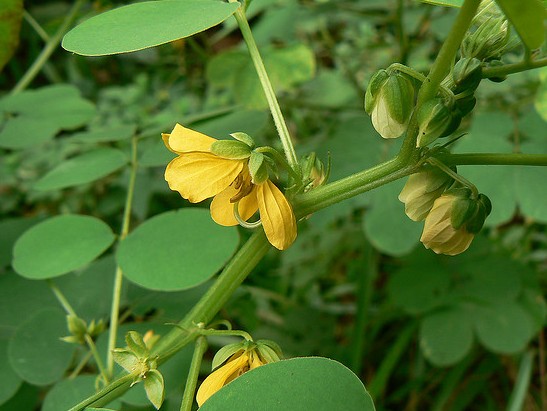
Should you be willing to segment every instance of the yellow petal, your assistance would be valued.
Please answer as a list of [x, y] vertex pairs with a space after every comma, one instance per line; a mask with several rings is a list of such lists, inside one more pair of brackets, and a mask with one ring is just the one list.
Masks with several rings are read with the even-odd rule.
[[264, 230], [269, 241], [273, 246], [281, 250], [288, 248], [294, 242], [297, 233], [295, 217], [291, 206], [283, 194], [270, 180], [266, 180], [265, 182], [257, 186], [257, 198], [260, 216]]
[[243, 354], [235, 359], [228, 362], [216, 370], [207, 377], [200, 386], [196, 395], [196, 400], [199, 406], [201, 407], [205, 401], [223, 387], [234, 374], [239, 374], [239, 371], [247, 367], [249, 358], [247, 354]]
[[241, 171], [244, 164], [240, 161], [221, 158], [209, 153], [199, 152], [186, 153], [176, 158], [169, 163], [165, 172], [165, 179], [168, 183], [171, 190], [178, 191], [182, 197], [187, 199], [191, 202], [195, 203], [216, 195], [226, 188], [234, 181]]
[[[234, 216], [234, 203], [230, 202], [230, 199], [234, 197], [239, 191], [231, 184], [230, 186], [215, 196], [210, 207], [212, 219], [218, 224], [225, 226], [233, 226], [238, 224], [238, 223]], [[258, 206], [256, 198], [256, 191], [254, 187], [250, 194], [244, 197], [239, 201], [238, 208], [239, 215], [246, 221], [258, 210]]]
[[170, 150], [178, 154], [196, 151], [209, 152], [212, 144], [217, 140], [198, 132], [185, 127], [177, 123], [171, 134], [162, 134], [162, 137], [165, 144]]

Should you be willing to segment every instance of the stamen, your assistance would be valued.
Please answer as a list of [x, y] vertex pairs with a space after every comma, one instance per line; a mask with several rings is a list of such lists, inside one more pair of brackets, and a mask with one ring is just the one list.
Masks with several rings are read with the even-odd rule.
[[258, 221], [251, 223], [248, 222], [243, 220], [239, 213], [238, 208], [239, 201], [238, 201], [234, 203], [233, 213], [236, 220], [239, 224], [240, 225], [245, 228], [252, 229], [259, 227], [262, 223], [260, 219]]

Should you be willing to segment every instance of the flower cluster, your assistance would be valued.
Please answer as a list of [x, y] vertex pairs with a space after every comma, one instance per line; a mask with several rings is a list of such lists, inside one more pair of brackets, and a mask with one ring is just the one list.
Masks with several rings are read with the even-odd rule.
[[459, 183], [455, 183], [453, 178], [436, 168], [429, 168], [421, 172], [411, 175], [399, 196], [399, 200], [405, 204], [405, 212], [413, 221], [420, 221], [425, 220], [424, 228], [420, 240], [426, 248], [433, 250], [437, 254], [455, 255], [466, 251], [473, 239], [475, 234], [479, 232], [491, 210], [491, 204], [488, 198], [483, 194], [474, 194], [469, 188], [459, 186]]
[[292, 207], [284, 195], [270, 179], [268, 169], [272, 162], [270, 158], [255, 149], [253, 140], [245, 133], [233, 133], [234, 140], [218, 140], [177, 124], [170, 134], [162, 134], [165, 145], [178, 156], [168, 164], [165, 173], [165, 178], [171, 189], [180, 193], [182, 197], [193, 203], [197, 203], [214, 196], [210, 208], [213, 220], [222, 226], [231, 226], [246, 222], [258, 211], [263, 228], [270, 243], [281, 251], [288, 248], [296, 238], [296, 222]]

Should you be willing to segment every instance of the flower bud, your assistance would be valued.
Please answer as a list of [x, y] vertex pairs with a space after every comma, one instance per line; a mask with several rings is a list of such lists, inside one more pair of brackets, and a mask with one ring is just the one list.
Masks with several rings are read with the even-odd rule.
[[420, 240], [426, 248], [431, 249], [438, 254], [455, 255], [467, 250], [475, 235], [482, 227], [486, 218], [491, 210], [490, 200], [484, 195], [480, 193], [477, 199], [472, 198], [471, 190], [467, 188], [456, 188], [448, 191], [435, 200], [434, 204], [426, 218], [422, 235]]
[[311, 189], [319, 186], [325, 184], [328, 177], [329, 169], [325, 170], [323, 163], [319, 160], [314, 152], [301, 159], [300, 163], [302, 171], [304, 186], [304, 192], [308, 191]]
[[457, 94], [467, 90], [475, 90], [482, 79], [482, 68], [480, 60], [473, 58], [461, 58], [455, 65], [452, 71], [452, 80], [454, 84], [453, 93]]
[[508, 45], [510, 35], [508, 21], [502, 17], [491, 17], [479, 23], [480, 24], [473, 33], [468, 33], [463, 40], [461, 50], [463, 57], [476, 58], [482, 61], [493, 59], [498, 59], [505, 52]]
[[395, 138], [400, 136], [405, 130], [414, 106], [414, 98], [415, 94], [414, 87], [411, 80], [401, 73], [386, 74], [385, 70], [377, 73], [371, 80], [367, 89], [365, 100], [365, 111], [371, 115], [373, 125], [377, 132], [384, 138]]
[[417, 119], [419, 126], [419, 132], [417, 142], [417, 147], [423, 147], [429, 144], [438, 138], [451, 134], [458, 127], [461, 120], [460, 116], [447, 107], [441, 98], [434, 98], [424, 103], [420, 108], [417, 114]]
[[436, 167], [431, 167], [419, 172], [411, 175], [408, 179], [403, 189], [399, 195], [399, 200], [405, 204], [405, 212], [408, 217], [415, 221], [419, 221], [424, 220], [431, 209], [435, 200], [453, 183], [453, 178], [448, 175]]

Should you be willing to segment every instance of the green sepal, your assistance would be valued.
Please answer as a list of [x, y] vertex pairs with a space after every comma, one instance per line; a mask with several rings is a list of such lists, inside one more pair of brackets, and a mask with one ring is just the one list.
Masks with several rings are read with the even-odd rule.
[[474, 95], [470, 95], [463, 98], [460, 98], [455, 101], [455, 107], [457, 110], [460, 117], [461, 118], [462, 118], [470, 112], [472, 111], [475, 106], [477, 101]]
[[373, 109], [380, 90], [382, 86], [389, 76], [385, 69], [381, 69], [373, 75], [368, 84], [367, 89], [365, 95], [365, 105], [364, 105], [366, 113], [370, 115]]
[[455, 65], [452, 72], [452, 78], [454, 85], [453, 91], [455, 95], [467, 90], [475, 90], [482, 79], [482, 68], [481, 61], [475, 58], [461, 58]]
[[482, 194], [479, 194], [478, 200], [480, 204], [485, 210], [487, 216], [491, 213], [492, 209], [492, 204], [489, 198], [485, 195], [481, 193]]
[[243, 132], [236, 132], [229, 135], [233, 137], [233, 138], [241, 142], [242, 142], [248, 146], [252, 149], [255, 147], [255, 143], [252, 137], [251, 137], [247, 134]]
[[251, 154], [251, 148], [246, 143], [236, 140], [217, 140], [212, 144], [210, 149], [212, 153], [220, 157], [230, 159], [238, 160], [242, 160], [248, 158]]
[[451, 214], [451, 224], [453, 228], [457, 230], [469, 221], [476, 213], [478, 206], [476, 202], [468, 198], [458, 198], [452, 203]]
[[274, 341], [272, 340], [263, 339], [256, 341], [257, 347], [266, 346], [272, 349], [279, 358], [283, 358], [283, 353], [281, 347]]
[[125, 335], [125, 340], [129, 351], [133, 352], [138, 358], [143, 358], [148, 356], [149, 351], [144, 342], [142, 335], [135, 331], [130, 331]]
[[390, 76], [381, 89], [381, 98], [386, 99], [388, 109], [391, 117], [400, 124], [405, 124], [409, 118], [414, 107], [414, 88], [411, 81], [404, 75], [400, 73], [397, 73]]
[[226, 360], [239, 351], [244, 351], [244, 342], [239, 342], [237, 343], [229, 344], [223, 347], [218, 350], [213, 358], [212, 363], [212, 370], [214, 370], [226, 362]]
[[[497, 59], [493, 60], [491, 60], [485, 63], [485, 67], [490, 68], [492, 68], [504, 66], [503, 62]], [[507, 79], [507, 75], [501, 75], [503, 76], [492, 77], [488, 77], [488, 80], [492, 81], [497, 83], [505, 81]]]
[[257, 351], [259, 356], [264, 363], [269, 363], [276, 362], [280, 360], [280, 356], [278, 355], [274, 349], [267, 345], [258, 345], [256, 351]]
[[147, 397], [152, 404], [156, 409], [160, 409], [165, 397], [165, 392], [164, 379], [161, 373], [156, 369], [152, 369], [148, 371], [143, 379], [145, 392]]
[[266, 160], [267, 158], [262, 152], [252, 151], [249, 160], [248, 168], [252, 179], [253, 184], [258, 184], [262, 183], [268, 179], [269, 177], [268, 169]]
[[126, 349], [115, 348], [117, 349], [112, 350], [113, 360], [129, 373], [133, 373], [137, 370], [140, 370], [141, 363], [138, 357], [132, 352]]

